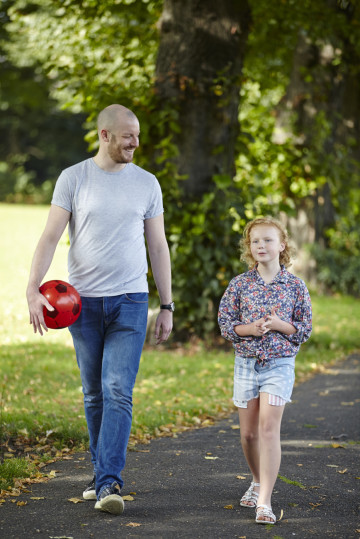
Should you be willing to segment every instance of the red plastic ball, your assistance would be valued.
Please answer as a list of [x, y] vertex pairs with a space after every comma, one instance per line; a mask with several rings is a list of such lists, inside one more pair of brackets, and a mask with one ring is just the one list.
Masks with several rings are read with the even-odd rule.
[[78, 318], [80, 314], [82, 305], [80, 295], [74, 287], [68, 283], [61, 280], [51, 280], [42, 284], [39, 290], [54, 308], [54, 311], [50, 311], [44, 307], [43, 311], [44, 315], [44, 319], [47, 327], [51, 329], [59, 329], [67, 327], [73, 324]]

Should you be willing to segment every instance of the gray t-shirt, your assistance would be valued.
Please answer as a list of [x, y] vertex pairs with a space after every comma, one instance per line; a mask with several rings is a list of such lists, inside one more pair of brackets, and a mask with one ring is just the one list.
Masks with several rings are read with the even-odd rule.
[[51, 203], [72, 213], [69, 223], [70, 248], [68, 260], [69, 280], [82, 296], [91, 297], [113, 296], [125, 293], [148, 291], [147, 276], [148, 269], [144, 233], [144, 220], [155, 217], [163, 213], [162, 195], [160, 186], [155, 176], [132, 163], [126, 165], [121, 171], [113, 173], [107, 172], [98, 167], [92, 157], [64, 170], [58, 178]]

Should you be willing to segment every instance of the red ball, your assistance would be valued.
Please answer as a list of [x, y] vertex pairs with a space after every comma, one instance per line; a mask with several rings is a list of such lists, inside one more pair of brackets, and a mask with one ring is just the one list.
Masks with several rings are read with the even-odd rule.
[[81, 299], [79, 294], [73, 286], [66, 282], [59, 280], [52, 280], [42, 284], [39, 290], [54, 308], [54, 311], [50, 311], [44, 307], [43, 311], [44, 315], [44, 319], [47, 327], [53, 329], [58, 329], [67, 327], [73, 324], [79, 317], [81, 310]]

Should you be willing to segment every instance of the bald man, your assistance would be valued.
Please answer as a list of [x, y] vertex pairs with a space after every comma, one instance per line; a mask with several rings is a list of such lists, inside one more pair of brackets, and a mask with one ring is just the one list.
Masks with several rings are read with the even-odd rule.
[[68, 259], [69, 281], [79, 291], [82, 301], [82, 310], [79, 318], [69, 329], [73, 339], [82, 382], [85, 413], [89, 433], [91, 458], [95, 474], [83, 494], [84, 499], [96, 500], [95, 509], [121, 515], [124, 509], [124, 503], [120, 493], [123, 483], [121, 473], [125, 465], [126, 453], [132, 419], [132, 395], [146, 333], [148, 304], [147, 263], [145, 237], [147, 243], [152, 270], [160, 299], [160, 308], [155, 327], [155, 337], [157, 344], [166, 341], [172, 329], [172, 314], [174, 310], [171, 293], [171, 271], [169, 251], [164, 229], [162, 193], [156, 177], [132, 163], [134, 154], [139, 144], [140, 123], [132, 111], [115, 103], [101, 111], [98, 117], [99, 150], [95, 156], [64, 170], [57, 180], [46, 226], [34, 254], [27, 291], [30, 319], [35, 333], [47, 331], [42, 308], [53, 309], [38, 289], [52, 261], [57, 244], [67, 224], [70, 238], [70, 246]]

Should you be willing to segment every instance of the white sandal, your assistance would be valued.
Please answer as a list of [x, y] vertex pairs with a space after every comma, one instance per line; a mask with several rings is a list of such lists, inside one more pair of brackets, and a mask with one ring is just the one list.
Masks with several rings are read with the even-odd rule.
[[[258, 492], [254, 491], [254, 487], [260, 487], [260, 483], [256, 483], [252, 481], [249, 488], [243, 496], [240, 501], [240, 506], [254, 508], [256, 508], [257, 500], [258, 496]], [[251, 504], [247, 503], [243, 503], [246, 502], [250, 502]]]
[[[261, 505], [256, 506], [256, 523], [261, 524], [267, 524], [274, 525], [276, 522], [276, 517], [272, 511], [272, 508], [264, 504], [259, 504]], [[272, 519], [273, 520], [264, 520], [264, 517]], [[263, 517], [261, 518], [258, 517]]]

